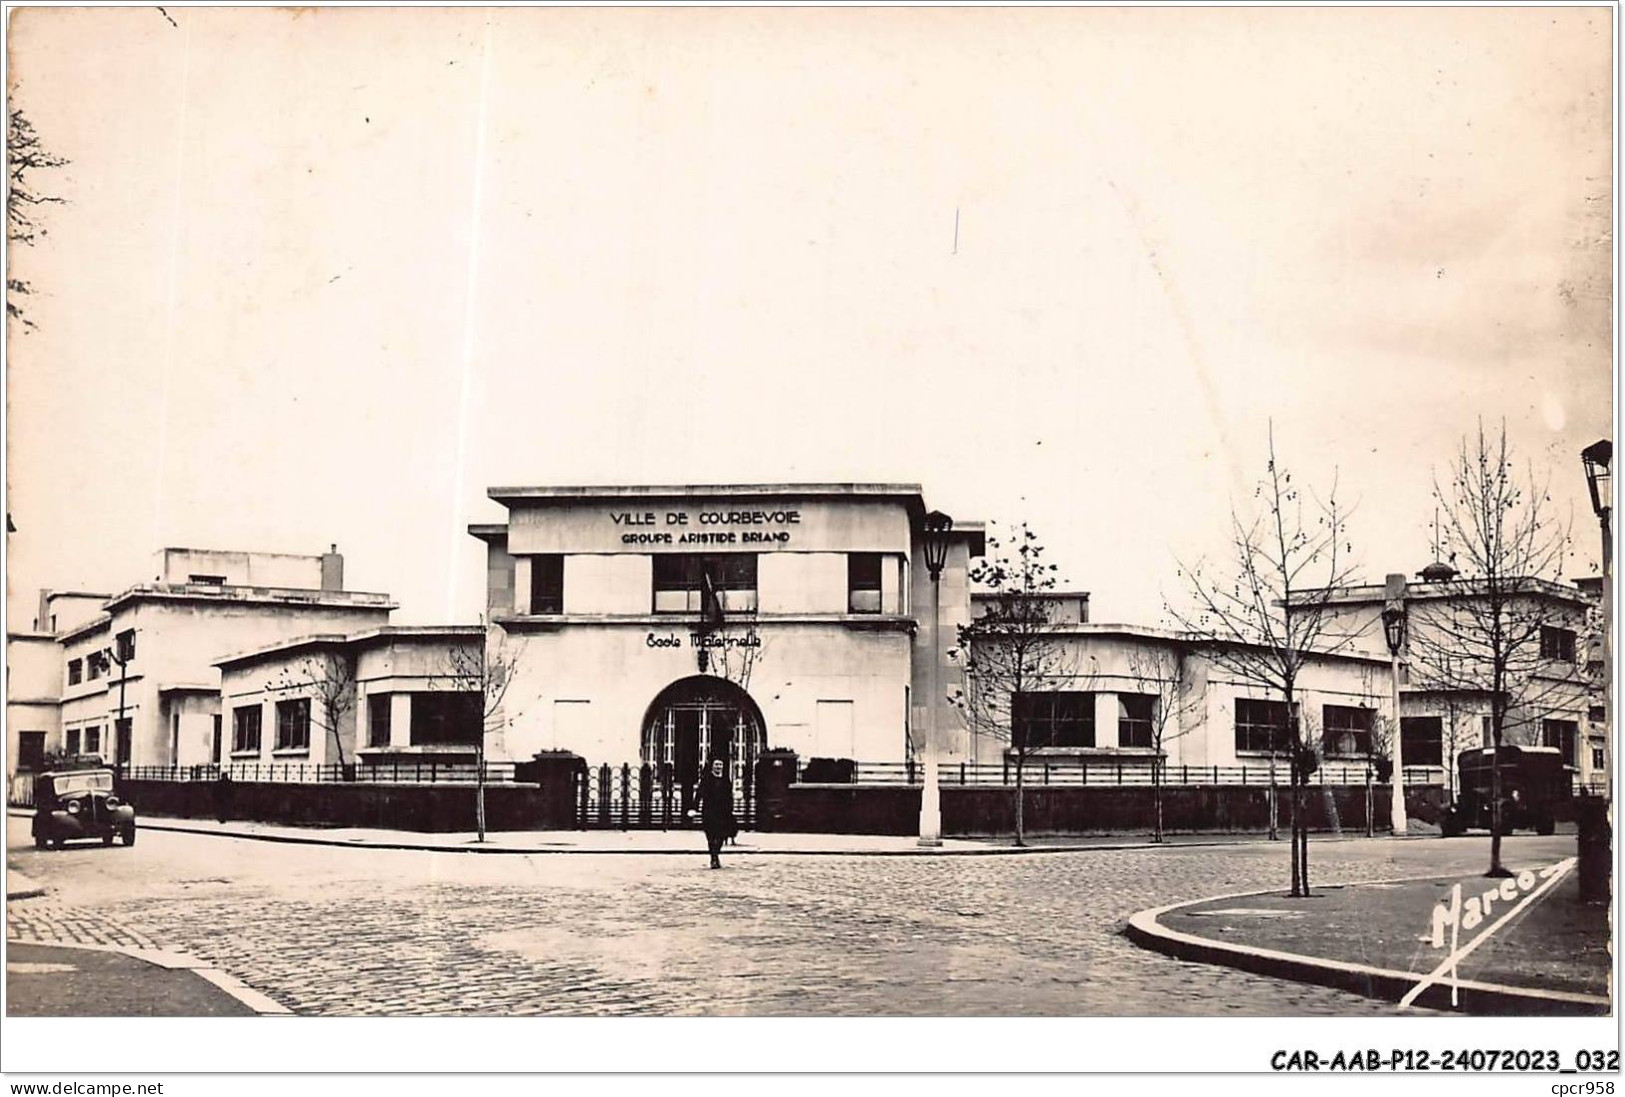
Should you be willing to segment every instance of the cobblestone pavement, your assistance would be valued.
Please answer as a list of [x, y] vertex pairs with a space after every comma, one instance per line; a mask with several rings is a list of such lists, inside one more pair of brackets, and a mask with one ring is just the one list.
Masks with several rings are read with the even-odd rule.
[[[1288, 852], [1281, 843], [956, 858], [739, 857], [718, 873], [703, 868], [703, 856], [500, 856], [289, 846], [193, 835], [149, 833], [135, 849], [7, 850], [10, 863], [52, 890], [48, 898], [8, 903], [10, 935], [30, 941], [130, 934], [141, 945], [188, 953], [220, 967], [299, 1013], [330, 1015], [708, 1014], [713, 1015], [1384, 1015], [1393, 1007], [1348, 994], [1175, 960], [1140, 949], [1121, 935], [1122, 923], [1137, 909], [1213, 894], [1282, 886]], [[1485, 859], [1487, 840], [1327, 841], [1311, 847], [1317, 883], [1471, 871]], [[1573, 838], [1509, 838], [1509, 863], [1544, 863], [1573, 853]]]

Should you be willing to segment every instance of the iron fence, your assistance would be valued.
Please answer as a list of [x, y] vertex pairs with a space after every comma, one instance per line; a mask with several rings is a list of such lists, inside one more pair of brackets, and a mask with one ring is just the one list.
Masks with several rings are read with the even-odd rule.
[[[616, 767], [608, 764], [584, 768], [577, 774], [574, 788], [577, 826], [582, 829], [688, 829], [700, 826], [698, 796], [700, 774], [687, 782], [678, 779], [671, 763], [631, 765], [624, 763]], [[733, 780], [733, 814], [740, 829], [753, 829], [756, 822], [756, 793], [753, 767], [743, 766]]]
[[[228, 772], [233, 781], [307, 783], [475, 784], [478, 776], [476, 763], [420, 762], [390, 762], [367, 764], [333, 764], [261, 762], [186, 766], [130, 766], [118, 770], [125, 779], [179, 782], [213, 782]], [[484, 781], [488, 784], [510, 783], [515, 780], [515, 763], [495, 761], [484, 763]]]
[[[1029, 786], [1150, 786], [1157, 783], [1151, 764], [1112, 760], [1088, 761], [1070, 759], [1041, 761], [1036, 759], [1026, 762], [1021, 782]], [[1160, 780], [1165, 785], [1289, 785], [1289, 768], [1281, 763], [1272, 769], [1266, 764], [1221, 766], [1162, 765]], [[1014, 785], [1017, 781], [1015, 764], [955, 762], [939, 765], [939, 784], [959, 786]], [[889, 785], [918, 784], [923, 781], [923, 764], [917, 761], [898, 762], [855, 762], [850, 783]], [[1310, 778], [1309, 784], [1359, 785], [1378, 782], [1372, 769], [1364, 765], [1322, 765]], [[1404, 769], [1404, 779], [1407, 786], [1444, 785], [1444, 771], [1424, 767]]]

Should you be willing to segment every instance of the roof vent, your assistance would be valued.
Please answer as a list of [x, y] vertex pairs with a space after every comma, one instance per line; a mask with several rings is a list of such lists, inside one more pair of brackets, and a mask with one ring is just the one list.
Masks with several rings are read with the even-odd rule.
[[1458, 571], [1449, 565], [1441, 562], [1434, 562], [1421, 570], [1418, 575], [1424, 582], [1441, 582], [1448, 581], [1456, 577]]

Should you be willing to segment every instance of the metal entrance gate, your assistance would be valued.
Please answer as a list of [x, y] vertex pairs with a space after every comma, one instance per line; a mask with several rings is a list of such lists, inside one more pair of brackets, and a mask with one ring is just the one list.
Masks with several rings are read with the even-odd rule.
[[[699, 829], [699, 812], [693, 808], [693, 791], [677, 779], [675, 767], [667, 763], [587, 767], [578, 776], [576, 791], [576, 819], [580, 829]], [[754, 829], [756, 818], [755, 773], [752, 764], [735, 777], [733, 803], [735, 819], [741, 829]]]

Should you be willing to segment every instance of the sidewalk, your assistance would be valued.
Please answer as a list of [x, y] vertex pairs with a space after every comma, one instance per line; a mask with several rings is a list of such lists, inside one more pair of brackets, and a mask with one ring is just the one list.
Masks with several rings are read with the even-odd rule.
[[[1127, 935], [1142, 946], [1184, 959], [1230, 966], [1281, 978], [1339, 987], [1359, 994], [1428, 1008], [1502, 1014], [1606, 1014], [1609, 1010], [1609, 906], [1580, 903], [1577, 874], [1573, 868], [1543, 876], [1551, 864], [1508, 865], [1521, 876], [1507, 884], [1478, 875], [1315, 887], [1311, 898], [1290, 898], [1281, 891], [1222, 896], [1140, 912], [1130, 919]], [[1458, 883], [1461, 905], [1449, 914]]]
[[289, 1011], [219, 971], [171, 954], [99, 947], [46, 945], [11, 941], [6, 946], [7, 1014], [20, 1017], [231, 1017], [285, 1014]]
[[[285, 843], [442, 852], [494, 854], [623, 854], [705, 856], [705, 838], [700, 830], [566, 830], [490, 832], [481, 844], [472, 832], [435, 833], [365, 828], [298, 827], [234, 820], [223, 824], [214, 820], [143, 816], [137, 823], [142, 830], [198, 834]], [[1032, 838], [1024, 849], [1015, 847], [1010, 839], [944, 839], [940, 846], [921, 848], [914, 836], [892, 836], [742, 831], [722, 855], [872, 856], [953, 856], [1012, 855], [1158, 847], [1146, 835], [1120, 834], [1086, 837]], [[1167, 836], [1162, 846], [1231, 845], [1266, 841], [1262, 834], [1202, 834]], [[26, 812], [11, 808], [12, 816], [27, 816]]]

